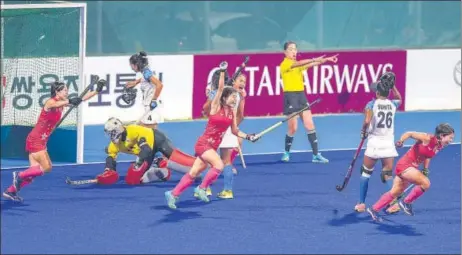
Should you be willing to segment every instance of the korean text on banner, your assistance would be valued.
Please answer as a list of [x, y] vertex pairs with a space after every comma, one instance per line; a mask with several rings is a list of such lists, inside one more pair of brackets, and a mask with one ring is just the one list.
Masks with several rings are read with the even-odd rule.
[[[394, 51], [332, 52], [300, 53], [298, 59], [312, 58], [327, 55], [339, 54], [337, 64], [327, 63], [310, 69], [304, 73], [305, 90], [309, 101], [319, 97], [323, 99], [313, 110], [314, 113], [337, 113], [362, 112], [367, 102], [376, 96], [370, 92], [369, 83], [377, 78], [386, 71], [394, 71], [397, 78], [396, 85], [404, 98], [405, 92], [406, 62], [406, 50]], [[279, 66], [285, 56], [281, 53], [277, 54], [250, 54], [250, 60], [247, 65], [244, 72], [247, 76], [247, 85], [246, 116], [252, 116], [282, 115], [283, 108], [282, 79], [281, 81]], [[207, 83], [211, 80], [212, 75], [221, 61], [228, 61], [230, 76], [244, 60], [244, 53], [236, 55], [198, 55], [194, 56], [193, 118], [201, 118], [202, 107], [206, 100], [205, 92]], [[404, 111], [404, 103], [399, 109]]]
[[[99, 75], [100, 78], [108, 81], [106, 89], [99, 95], [90, 100], [89, 103], [84, 105], [84, 114], [83, 116], [85, 124], [102, 124], [111, 117], [116, 117], [124, 121], [134, 121], [143, 115], [144, 111], [142, 104], [142, 97], [139, 85], [137, 87], [138, 93], [134, 103], [127, 105], [121, 98], [123, 89], [127, 81], [132, 81], [139, 78], [131, 68], [129, 64], [129, 56], [118, 56], [116, 57], [87, 57], [85, 60], [85, 74], [88, 84], [91, 75]], [[190, 119], [192, 106], [192, 83], [193, 59], [192, 55], [176, 56], [168, 56], [148, 56], [149, 63], [149, 67], [157, 78], [162, 81], [164, 86], [159, 98], [162, 102], [161, 106], [161, 111], [164, 119], [171, 120]]]
[[408, 50], [407, 75], [407, 95], [406, 110], [448, 110], [461, 109], [461, 49], [443, 49], [439, 50]]

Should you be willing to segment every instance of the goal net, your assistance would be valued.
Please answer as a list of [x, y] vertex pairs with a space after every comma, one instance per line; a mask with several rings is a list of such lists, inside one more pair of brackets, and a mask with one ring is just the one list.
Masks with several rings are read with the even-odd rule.
[[[25, 139], [36, 123], [44, 103], [50, 96], [50, 85], [56, 81], [63, 81], [68, 87], [70, 97], [77, 95], [84, 88], [83, 63], [85, 52], [85, 22], [86, 4], [62, 4], [32, 4], [16, 5], [10, 4], [2, 5], [1, 12], [1, 73], [2, 77], [1, 120], [1, 159], [27, 159], [28, 155], [25, 149]], [[73, 110], [49, 139], [47, 150], [52, 160], [56, 162], [83, 162], [83, 125], [80, 120], [81, 108]], [[65, 108], [63, 113], [69, 109]]]

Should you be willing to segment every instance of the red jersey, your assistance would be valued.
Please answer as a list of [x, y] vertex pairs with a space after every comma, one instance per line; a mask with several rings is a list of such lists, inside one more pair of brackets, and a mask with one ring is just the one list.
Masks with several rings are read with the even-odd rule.
[[[40, 151], [46, 149], [46, 145], [50, 135], [53, 129], [60, 120], [62, 115], [63, 107], [58, 108], [54, 108], [47, 111], [43, 108], [42, 109], [38, 119], [37, 123], [28, 136], [26, 140], [26, 151], [31, 153]], [[51, 100], [56, 100], [55, 98]]]
[[229, 108], [227, 115], [223, 106], [216, 114], [210, 115], [207, 124], [206, 128], [202, 136], [198, 140], [195, 146], [195, 151], [197, 156], [199, 156], [209, 149], [217, 150], [222, 141], [224, 135], [227, 129], [231, 126], [233, 122], [234, 116], [233, 112], [231, 108]]
[[430, 141], [426, 146], [421, 141], [417, 141], [407, 152], [397, 163], [396, 170], [396, 174], [400, 174], [408, 168], [411, 167], [418, 168], [420, 164], [421, 164], [427, 159], [432, 158], [443, 148], [438, 142], [437, 138], [435, 136], [431, 136]]

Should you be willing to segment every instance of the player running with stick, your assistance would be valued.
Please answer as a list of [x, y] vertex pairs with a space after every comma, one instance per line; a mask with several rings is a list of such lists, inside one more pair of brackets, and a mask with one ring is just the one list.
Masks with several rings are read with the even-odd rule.
[[[218, 193], [218, 197], [225, 199], [233, 199], [232, 185], [233, 186], [234, 177], [237, 173], [237, 170], [234, 168], [233, 163], [235, 159], [239, 152], [239, 148], [242, 143], [242, 139], [232, 134], [231, 127], [227, 129], [227, 130], [223, 137], [221, 144], [219, 145], [220, 151], [220, 156], [225, 166], [223, 170], [224, 178], [224, 188], [222, 192]], [[242, 121], [244, 117], [245, 96], [246, 96], [245, 88], [246, 82], [246, 76], [240, 72], [236, 75], [232, 75], [237, 77], [236, 78], [227, 83], [231, 83], [233, 88], [238, 91], [237, 100], [236, 104], [234, 108], [234, 114], [236, 117], [237, 126], [239, 126]], [[211, 190], [209, 186], [207, 189], [207, 195], [211, 195]], [[244, 69], [245, 65], [243, 62], [242, 66]], [[217, 74], [221, 71], [217, 70]], [[214, 95], [211, 98], [213, 101]], [[197, 198], [198, 196], [196, 193], [195, 195]], [[208, 115], [208, 111], [206, 114]]]
[[27, 136], [25, 149], [29, 154], [30, 167], [24, 171], [18, 172], [13, 172], [13, 184], [4, 191], [3, 196], [14, 201], [23, 201], [18, 192], [24, 187], [32, 182], [35, 178], [51, 171], [52, 167], [52, 163], [47, 150], [47, 143], [52, 132], [57, 126], [61, 119], [64, 107], [69, 106], [78, 106], [82, 101], [86, 101], [101, 92], [106, 83], [103, 79], [97, 82], [96, 90], [91, 92], [86, 93], [81, 97], [68, 98], [68, 87], [62, 82], [54, 82], [50, 87], [51, 97], [45, 103], [40, 114], [36, 125]]
[[[359, 202], [355, 207], [355, 211], [363, 213], [366, 209], [365, 200], [367, 195], [369, 180], [373, 172], [376, 162], [380, 159], [382, 164], [381, 181], [387, 184], [389, 190], [391, 189], [393, 182], [392, 172], [393, 168], [394, 158], [398, 156], [394, 142], [394, 118], [397, 109], [402, 102], [401, 95], [395, 85], [395, 74], [391, 72], [384, 73], [378, 82], [372, 84], [373, 90], [376, 91], [376, 99], [371, 100], [365, 107], [365, 117], [361, 132], [361, 139], [368, 138], [363, 163], [361, 167], [360, 188], [360, 197]], [[389, 213], [395, 212], [399, 210], [399, 205], [393, 207], [388, 209]], [[395, 100], [388, 100], [390, 89], [392, 89]]]
[[[85, 184], [96, 184], [110, 185], [114, 184], [120, 179], [116, 167], [116, 160], [119, 153], [125, 153], [137, 156], [136, 161], [130, 165], [125, 178], [125, 182], [130, 185], [136, 185], [158, 181], [165, 181], [169, 180], [171, 174], [170, 169], [174, 170], [183, 174], [188, 172], [194, 162], [195, 158], [184, 153], [176, 149], [164, 133], [157, 129], [153, 129], [138, 125], [133, 124], [125, 126], [118, 118], [110, 118], [105, 124], [105, 133], [110, 138], [110, 142], [106, 149], [107, 155], [104, 172], [98, 175], [95, 179], [79, 181], [66, 180], [68, 184], [78, 185]], [[156, 153], [161, 153], [169, 160], [166, 162], [161, 158], [156, 157]]]
[[[401, 195], [409, 184], [415, 185], [407, 196], [398, 203], [407, 215], [414, 215], [411, 204], [425, 193], [430, 187], [430, 181], [428, 177], [428, 167], [431, 159], [441, 150], [452, 142], [454, 138], [454, 130], [448, 123], [444, 123], [437, 126], [433, 135], [431, 134], [416, 132], [408, 132], [404, 133], [396, 144], [400, 148], [408, 138], [412, 138], [417, 141], [397, 163], [395, 170], [396, 175], [391, 190], [382, 195], [380, 199], [370, 208], [367, 208], [368, 213], [371, 215], [374, 221], [383, 221], [378, 215], [378, 212], [387, 206], [396, 198]], [[423, 162], [425, 170], [421, 172], [418, 168]]]
[[199, 198], [205, 202], [210, 202], [205, 189], [210, 186], [218, 177], [224, 168], [224, 164], [217, 152], [218, 147], [222, 141], [223, 136], [228, 128], [231, 127], [232, 133], [238, 137], [242, 137], [250, 141], [254, 142], [258, 139], [253, 135], [249, 135], [244, 133], [238, 129], [236, 119], [233, 109], [236, 103], [237, 91], [231, 87], [225, 87], [225, 75], [227, 67], [227, 63], [223, 61], [220, 65], [220, 73], [218, 90], [212, 102], [210, 113], [206, 128], [202, 136], [200, 136], [195, 146], [195, 150], [197, 157], [191, 170], [185, 174], [173, 190], [165, 192], [165, 196], [168, 206], [172, 209], [177, 209], [176, 204], [181, 194], [192, 184], [194, 179], [204, 171], [208, 164], [212, 166], [204, 178], [201, 184], [195, 188], [195, 193], [197, 193]]
[[[283, 82], [284, 100], [284, 115], [289, 115], [302, 109], [308, 105], [305, 92], [305, 87], [303, 81], [303, 72], [309, 68], [322, 64], [328, 61], [335, 63], [337, 62], [337, 55], [326, 58], [323, 56], [312, 59], [297, 60], [297, 45], [293, 42], [289, 41], [284, 44], [284, 51], [285, 57], [283, 61], [280, 65], [280, 71]], [[307, 131], [309, 141], [313, 151], [313, 155], [312, 162], [317, 163], [325, 163], [330, 162], [318, 152], [318, 142], [315, 128], [312, 116], [311, 110], [309, 109], [299, 115], [302, 119], [304, 125]], [[296, 117], [288, 120], [288, 131], [285, 138], [285, 151], [281, 160], [287, 163], [290, 159], [290, 150], [293, 141], [293, 137], [296, 132], [298, 118]]]
[[127, 82], [124, 92], [125, 97], [123, 97], [125, 103], [130, 104], [132, 100], [134, 100], [136, 96], [136, 91], [134, 87], [139, 84], [142, 92], [144, 111], [137, 123], [150, 128], [156, 128], [158, 124], [163, 122], [163, 118], [161, 113], [159, 97], [163, 88], [162, 82], [156, 78], [152, 70], [150, 70], [147, 54], [142, 51], [131, 56], [129, 60], [132, 70], [137, 73], [137, 80]]

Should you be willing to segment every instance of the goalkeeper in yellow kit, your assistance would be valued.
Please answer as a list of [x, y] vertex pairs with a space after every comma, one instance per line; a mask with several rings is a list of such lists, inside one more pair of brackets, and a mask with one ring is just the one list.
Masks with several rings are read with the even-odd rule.
[[[157, 129], [153, 129], [134, 124], [125, 126], [118, 118], [111, 118], [105, 123], [104, 130], [106, 134], [111, 140], [106, 149], [107, 156], [105, 164], [105, 169], [103, 173], [97, 176], [94, 182], [96, 183], [109, 185], [118, 182], [119, 176], [116, 167], [116, 160], [119, 153], [133, 154], [137, 156], [136, 161], [130, 165], [125, 178], [125, 182], [130, 185], [134, 185], [158, 181], [167, 181], [171, 174], [170, 169], [183, 173], [187, 173], [195, 160], [195, 158], [180, 151], [174, 148], [171, 142], [165, 135], [165, 134]], [[154, 156], [158, 152], [162, 153], [168, 160], [158, 159]]]

